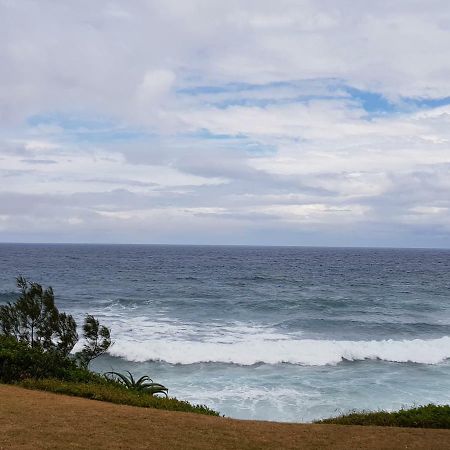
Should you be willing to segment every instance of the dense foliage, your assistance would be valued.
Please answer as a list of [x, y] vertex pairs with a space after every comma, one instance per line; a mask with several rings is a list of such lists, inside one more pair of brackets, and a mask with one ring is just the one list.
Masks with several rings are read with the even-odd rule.
[[386, 426], [426, 428], [445, 428], [450, 429], [450, 405], [440, 405], [428, 404], [430, 405], [416, 407], [411, 409], [404, 409], [393, 412], [380, 411], [372, 412], [360, 411], [362, 412], [354, 412], [337, 417], [322, 420], [317, 422], [318, 423], [349, 425], [363, 425]]
[[71, 315], [60, 313], [55, 304], [54, 294], [51, 287], [45, 289], [37, 283], [29, 282], [23, 277], [19, 276], [16, 281], [21, 294], [14, 304], [9, 303], [0, 307], [0, 331], [3, 335], [13, 337], [18, 341], [28, 344], [32, 348], [56, 351], [64, 355], [68, 355], [78, 340], [75, 321]]
[[87, 315], [83, 327], [85, 343], [82, 350], [75, 355], [81, 367], [87, 368], [90, 362], [96, 358], [107, 352], [112, 343], [111, 341], [110, 330], [106, 327], [100, 325], [98, 320], [93, 315]]
[[[9, 302], [5, 305], [0, 306], [0, 335], [12, 338], [28, 347], [64, 357], [68, 357], [78, 340], [77, 325], [72, 315], [60, 312], [56, 306], [53, 291], [51, 287], [44, 289], [40, 284], [28, 281], [20, 275], [17, 279], [17, 284], [20, 294], [15, 303]], [[83, 335], [85, 342], [82, 350], [75, 355], [78, 363], [82, 367], [87, 368], [91, 361], [107, 351], [111, 344], [110, 331], [107, 327], [103, 326], [92, 315], [87, 315], [83, 327]]]
[[39, 347], [30, 347], [24, 342], [20, 342], [11, 337], [0, 335], [0, 381], [8, 383], [20, 381], [29, 378], [41, 379], [42, 378], [56, 378], [64, 380], [83, 381], [88, 381], [93, 379], [95, 375], [89, 371], [78, 367], [74, 359], [62, 355], [55, 351], [45, 351]]

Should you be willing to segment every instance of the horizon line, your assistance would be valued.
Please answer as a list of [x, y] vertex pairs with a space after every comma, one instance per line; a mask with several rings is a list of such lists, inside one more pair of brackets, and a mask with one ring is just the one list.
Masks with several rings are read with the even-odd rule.
[[241, 247], [264, 248], [306, 248], [351, 249], [364, 249], [409, 250], [440, 250], [449, 251], [450, 247], [409, 247], [401, 246], [397, 247], [393, 246], [385, 246], [355, 245], [351, 246], [345, 245], [307, 245], [285, 244], [281, 245], [275, 244], [221, 244], [171, 243], [137, 243], [115, 242], [28, 242], [0, 241], [0, 245], [47, 245], [86, 246], [158, 246], [189, 247]]

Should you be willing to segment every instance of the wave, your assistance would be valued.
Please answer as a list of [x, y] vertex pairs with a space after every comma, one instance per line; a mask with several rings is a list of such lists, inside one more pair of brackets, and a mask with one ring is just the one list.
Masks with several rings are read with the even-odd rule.
[[0, 292], [0, 305], [8, 302], [11, 301], [11, 302], [17, 299], [19, 295], [17, 291], [3, 291], [5, 292]]
[[345, 341], [302, 339], [290, 339], [274, 340], [258, 339], [255, 335], [252, 339], [233, 342], [219, 342], [187, 340], [164, 340], [160, 339], [145, 342], [128, 339], [118, 339], [111, 349], [109, 354], [131, 361], [139, 362], [150, 361], [161, 361], [173, 364], [217, 363], [227, 363], [247, 366], [259, 363], [273, 364], [286, 363], [309, 366], [335, 365], [343, 361], [377, 360], [404, 363], [440, 364], [450, 357], [450, 336], [446, 336], [436, 339], [389, 340], [371, 341]]

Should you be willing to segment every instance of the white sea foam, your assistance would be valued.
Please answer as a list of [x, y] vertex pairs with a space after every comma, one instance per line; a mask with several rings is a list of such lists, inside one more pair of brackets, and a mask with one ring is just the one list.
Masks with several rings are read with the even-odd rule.
[[113, 355], [135, 362], [151, 361], [163, 361], [174, 364], [191, 364], [203, 362], [231, 363], [242, 365], [252, 365], [258, 363], [265, 363], [269, 364], [286, 363], [316, 366], [336, 364], [344, 360], [354, 361], [368, 359], [377, 359], [395, 362], [411, 362], [427, 364], [438, 364], [450, 357], [450, 337], [446, 336], [438, 339], [422, 340], [423, 339], [403, 340], [362, 341], [345, 341], [298, 339], [269, 340], [253, 335], [247, 340], [239, 340], [235, 342], [219, 342], [184, 340], [152, 340], [145, 342], [128, 339], [119, 339], [109, 352]]
[[[196, 323], [185, 323], [168, 319], [159, 319], [144, 317], [126, 317], [117, 314], [112, 322], [112, 333], [115, 343], [110, 350], [109, 354], [131, 361], [139, 362], [150, 361], [162, 361], [173, 364], [192, 364], [205, 362], [228, 363], [243, 365], [251, 365], [259, 363], [275, 364], [286, 363], [309, 366], [336, 365], [344, 360], [355, 361], [369, 359], [403, 363], [410, 362], [428, 364], [438, 364], [450, 358], [450, 335], [435, 339], [385, 340], [326, 340], [304, 339], [301, 332], [293, 333], [284, 333], [272, 328], [252, 323], [214, 324]], [[103, 319], [100, 310], [99, 315], [104, 322], [111, 321], [111, 316]], [[83, 344], [79, 343], [77, 348]]]

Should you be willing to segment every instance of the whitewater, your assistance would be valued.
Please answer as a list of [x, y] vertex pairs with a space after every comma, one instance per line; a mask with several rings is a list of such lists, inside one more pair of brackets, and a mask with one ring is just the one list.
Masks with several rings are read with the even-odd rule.
[[86, 313], [93, 314], [111, 328], [114, 343], [108, 355], [95, 362], [94, 369], [100, 372], [110, 370], [129, 370], [137, 375], [146, 374], [168, 386], [170, 394], [197, 403], [204, 403], [230, 417], [291, 421], [312, 420], [355, 409], [395, 409], [416, 404], [450, 403], [450, 250], [248, 247], [60, 245], [0, 244], [0, 304], [16, 297], [14, 278], [19, 274], [54, 288], [58, 306], [81, 321]]
[[221, 343], [186, 341], [156, 341], [150, 345], [134, 341], [119, 340], [111, 350], [109, 354], [135, 362], [156, 361], [164, 361], [171, 364], [190, 364], [211, 362], [244, 365], [252, 365], [260, 363], [271, 364], [285, 363], [314, 366], [333, 365], [343, 361], [355, 361], [368, 359], [407, 363], [436, 364], [444, 362], [450, 355], [450, 337], [446, 336], [438, 339], [422, 340], [418, 339], [398, 341], [391, 340], [379, 341], [329, 341], [307, 340], [253, 341], [237, 343]]

